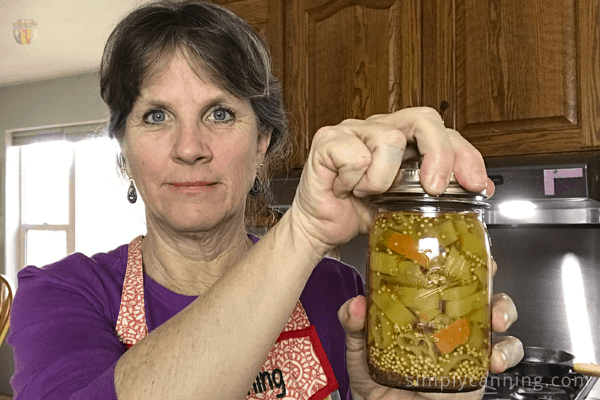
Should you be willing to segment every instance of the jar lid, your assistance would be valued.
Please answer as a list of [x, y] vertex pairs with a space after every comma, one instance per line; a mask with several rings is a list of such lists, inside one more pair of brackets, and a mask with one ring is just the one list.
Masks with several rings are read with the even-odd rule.
[[478, 192], [468, 191], [458, 183], [454, 174], [452, 172], [448, 186], [444, 193], [438, 196], [429, 195], [423, 188], [420, 181], [420, 168], [422, 159], [416, 160], [408, 160], [403, 163], [391, 186], [388, 191], [375, 197], [381, 199], [397, 195], [405, 195], [413, 199], [417, 198], [430, 199], [448, 200], [452, 199], [478, 203], [488, 198], [486, 190]]

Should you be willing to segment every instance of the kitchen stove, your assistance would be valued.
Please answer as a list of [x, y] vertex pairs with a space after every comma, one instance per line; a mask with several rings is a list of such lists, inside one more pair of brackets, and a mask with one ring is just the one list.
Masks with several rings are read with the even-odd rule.
[[483, 397], [484, 400], [578, 400], [588, 399], [588, 395], [598, 378], [585, 376], [574, 372], [570, 372], [562, 376], [547, 377], [541, 376], [525, 376], [518, 372], [512, 372], [508, 369], [507, 372], [499, 374], [490, 374], [487, 379], [485, 393]]

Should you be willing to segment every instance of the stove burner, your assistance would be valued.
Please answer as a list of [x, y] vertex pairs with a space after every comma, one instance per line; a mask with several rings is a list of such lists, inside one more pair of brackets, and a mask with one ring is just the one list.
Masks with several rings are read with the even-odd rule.
[[524, 376], [518, 373], [504, 373], [500, 374], [489, 374], [487, 381], [483, 400], [574, 400], [585, 385], [587, 378], [581, 374], [570, 373], [564, 376], [551, 378], [539, 376]]
[[510, 397], [511, 399], [520, 400], [534, 399], [541, 400], [570, 400], [572, 397], [568, 394], [566, 389], [551, 386], [547, 386], [539, 390], [529, 387], [519, 387], [516, 391], [512, 393]]

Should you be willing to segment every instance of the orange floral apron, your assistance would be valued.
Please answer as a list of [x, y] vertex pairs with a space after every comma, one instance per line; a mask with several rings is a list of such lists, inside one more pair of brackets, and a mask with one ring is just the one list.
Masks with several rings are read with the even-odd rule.
[[[314, 400], [339, 399], [338, 384], [316, 331], [315, 326], [311, 325], [302, 304], [298, 301], [293, 313], [269, 354], [255, 381], [249, 391], [246, 399], [259, 399]], [[148, 334], [145, 313], [141, 244], [142, 236], [138, 236], [129, 244], [128, 257], [119, 313], [116, 326], [116, 334], [127, 350]]]

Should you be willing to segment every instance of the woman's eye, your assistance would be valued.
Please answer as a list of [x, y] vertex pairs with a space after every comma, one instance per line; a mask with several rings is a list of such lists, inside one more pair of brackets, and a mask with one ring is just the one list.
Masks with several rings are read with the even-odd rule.
[[149, 110], [144, 117], [144, 121], [150, 124], [159, 124], [165, 121], [167, 117], [165, 112], [161, 110]]
[[211, 115], [211, 119], [212, 119], [217, 123], [224, 123], [229, 122], [233, 119], [234, 115], [235, 114], [231, 111], [223, 108], [217, 108], [212, 111]]

